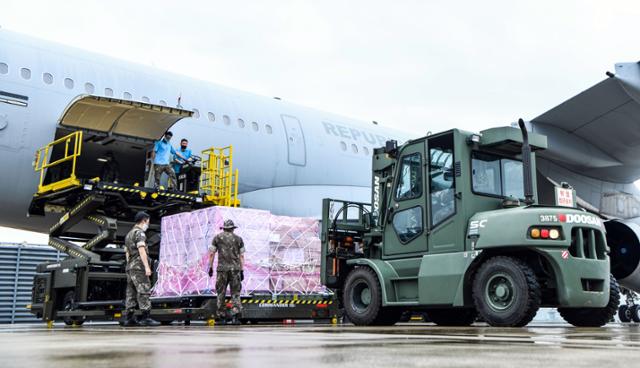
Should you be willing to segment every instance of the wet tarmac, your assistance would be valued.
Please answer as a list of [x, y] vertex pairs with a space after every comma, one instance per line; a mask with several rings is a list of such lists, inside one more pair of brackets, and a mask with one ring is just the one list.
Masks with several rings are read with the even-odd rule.
[[408, 324], [382, 328], [363, 328], [352, 326], [287, 325], [267, 326], [233, 326], [177, 325], [154, 328], [124, 328], [107, 324], [69, 327], [58, 326], [48, 330], [44, 325], [0, 325], [0, 367], [86, 367], [164, 367], [179, 368], [212, 366], [265, 368], [270, 367], [334, 367], [338, 366], [359, 367], [547, 367], [552, 366], [573, 367], [600, 367], [637, 366], [640, 361], [640, 324], [612, 324], [602, 328], [576, 328], [563, 324], [538, 324], [523, 328], [493, 328], [481, 325], [463, 328], [445, 328], [427, 324]]

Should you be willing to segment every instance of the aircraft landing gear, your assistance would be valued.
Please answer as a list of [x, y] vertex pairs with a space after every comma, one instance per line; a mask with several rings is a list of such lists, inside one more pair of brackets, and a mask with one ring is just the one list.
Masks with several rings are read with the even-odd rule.
[[640, 323], [640, 305], [636, 301], [638, 295], [634, 292], [625, 288], [621, 288], [622, 293], [625, 297], [625, 304], [620, 306], [618, 312], [618, 317], [622, 323], [626, 323], [633, 322]]

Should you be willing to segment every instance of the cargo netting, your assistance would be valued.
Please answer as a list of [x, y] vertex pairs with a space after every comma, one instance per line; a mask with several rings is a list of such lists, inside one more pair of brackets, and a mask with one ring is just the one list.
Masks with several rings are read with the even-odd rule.
[[[316, 219], [280, 216], [276, 216], [267, 211], [251, 209], [223, 207], [210, 207], [201, 210], [164, 217], [162, 221], [162, 234], [159, 263], [157, 271], [158, 278], [153, 290], [153, 296], [174, 296], [215, 294], [215, 272], [213, 277], [208, 277], [208, 247], [215, 235], [219, 233], [224, 220], [231, 219], [238, 227], [234, 232], [243, 238], [246, 251], [242, 295], [257, 293], [286, 294], [309, 294], [327, 291], [320, 283], [320, 252], [319, 223]], [[214, 265], [214, 271], [217, 265], [217, 256]]]

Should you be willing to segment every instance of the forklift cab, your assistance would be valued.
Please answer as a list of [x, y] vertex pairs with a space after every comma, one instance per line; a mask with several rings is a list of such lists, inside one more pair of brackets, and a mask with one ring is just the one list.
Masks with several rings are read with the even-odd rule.
[[[384, 235], [381, 257], [386, 259], [416, 257], [422, 254], [438, 254], [464, 250], [468, 214], [495, 209], [525, 201], [525, 189], [523, 184], [522, 135], [518, 129], [509, 127], [488, 129], [476, 134], [455, 129], [410, 141], [396, 148], [391, 145], [375, 150], [373, 163], [374, 185], [373, 195], [374, 221]], [[543, 149], [547, 146], [545, 137], [531, 133], [531, 146], [533, 150]], [[535, 175], [535, 161], [532, 154], [530, 169]]]
[[147, 187], [153, 186], [151, 153], [155, 141], [161, 138], [168, 129], [181, 119], [191, 117], [194, 112], [177, 108], [114, 98], [89, 95], [81, 95], [71, 102], [61, 116], [54, 140], [36, 153], [35, 169], [40, 175], [38, 195], [80, 185], [83, 181], [99, 178], [99, 180], [117, 180], [119, 184]]

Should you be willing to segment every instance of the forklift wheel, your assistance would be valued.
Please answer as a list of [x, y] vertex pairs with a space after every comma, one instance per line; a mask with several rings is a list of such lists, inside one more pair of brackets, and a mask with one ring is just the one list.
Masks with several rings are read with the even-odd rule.
[[[607, 305], [601, 308], [558, 308], [558, 311], [566, 322], [578, 327], [599, 327], [604, 325], [611, 321], [617, 310], [620, 300], [618, 284], [612, 274], [610, 277], [609, 300]], [[630, 317], [635, 320], [634, 315], [637, 317], [638, 313], [630, 309]]]
[[[63, 301], [64, 310], [69, 311], [73, 310], [74, 305], [75, 301], [75, 292], [71, 290], [65, 294]], [[81, 317], [64, 317], [63, 320], [66, 326], [80, 326], [85, 322]]]
[[527, 325], [536, 314], [541, 302], [541, 289], [535, 274], [529, 265], [519, 259], [505, 256], [497, 256], [487, 260], [481, 265], [474, 278], [472, 288], [475, 306], [482, 319], [492, 326], [505, 327], [521, 327]]
[[345, 308], [345, 312], [349, 320], [356, 325], [360, 326], [377, 325], [391, 325], [398, 321], [401, 317], [401, 313], [385, 313], [382, 307], [382, 297], [381, 288], [377, 277], [373, 271], [366, 267], [360, 267], [352, 270], [348, 275], [346, 279], [343, 298]]

